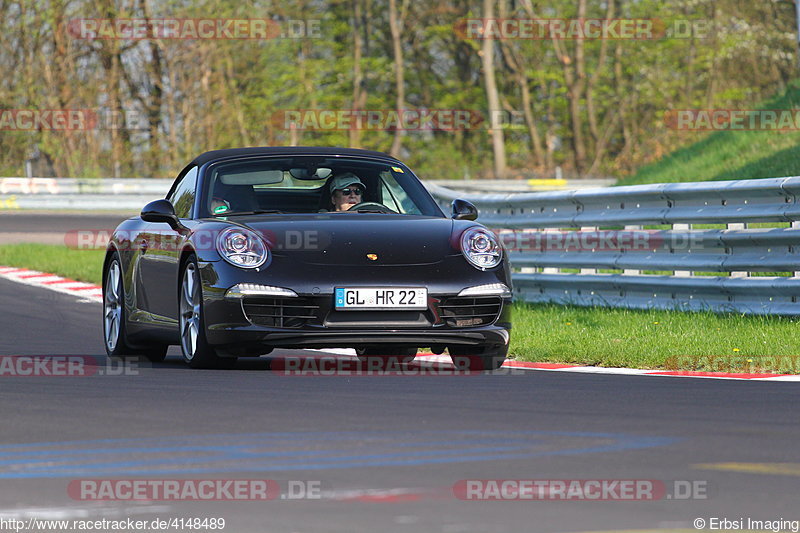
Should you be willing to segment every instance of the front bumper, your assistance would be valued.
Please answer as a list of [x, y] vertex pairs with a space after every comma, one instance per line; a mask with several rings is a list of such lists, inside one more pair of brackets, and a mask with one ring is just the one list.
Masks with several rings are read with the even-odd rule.
[[[233, 347], [258, 346], [270, 348], [356, 348], [387, 344], [410, 347], [469, 346], [499, 348], [508, 345], [511, 327], [511, 298], [497, 296], [488, 317], [478, 320], [476, 308], [487, 302], [476, 302], [471, 315], [457, 316], [452, 307], [468, 307], [457, 296], [465, 287], [496, 283], [511, 284], [507, 267], [491, 272], [481, 272], [466, 264], [462, 257], [454, 257], [435, 267], [387, 267], [361, 270], [331, 266], [320, 267], [317, 271], [306, 265], [301, 276], [286, 269], [278, 269], [275, 264], [265, 273], [247, 272], [211, 263], [201, 264], [200, 272], [203, 285], [204, 317], [207, 339], [212, 345]], [[333, 289], [337, 286], [427, 286], [429, 294], [428, 307], [425, 311], [337, 311], [334, 307]], [[299, 298], [287, 298], [280, 302], [255, 302], [251, 300], [225, 298], [226, 290], [238, 283], [252, 283], [287, 287], [297, 292]], [[261, 307], [260, 317], [253, 309]], [[284, 309], [284, 305], [295, 309], [289, 312]], [[269, 318], [278, 313], [281, 319]]]
[[375, 311], [349, 312], [335, 311], [332, 307], [333, 295], [325, 295], [316, 297], [316, 301], [329, 301], [329, 306], [320, 306], [315, 320], [289, 327], [278, 327], [254, 323], [245, 314], [242, 301], [223, 299], [205, 300], [204, 308], [207, 340], [213, 345], [257, 344], [270, 347], [292, 348], [363, 347], [378, 344], [393, 344], [422, 347], [459, 345], [466, 346], [490, 345], [494, 347], [500, 347], [508, 344], [511, 326], [510, 319], [510, 299], [497, 299], [500, 307], [496, 317], [489, 323], [478, 326], [459, 327], [451, 325], [438, 313], [437, 304], [442, 298], [431, 298], [429, 309], [423, 312], [387, 312]]
[[[467, 299], [474, 304], [457, 307], [460, 312], [474, 311], [487, 300], [492, 300], [489, 316], [479, 319], [462, 316], [452, 316], [453, 302], [459, 303], [466, 299], [453, 294], [430, 295], [427, 309], [423, 311], [337, 311], [333, 304], [333, 294], [305, 295], [298, 298], [254, 298], [232, 299], [212, 296], [204, 298], [204, 317], [208, 342], [215, 345], [259, 345], [272, 348], [293, 348], [362, 347], [384, 344], [424, 347], [439, 346], [484, 346], [501, 347], [508, 344], [510, 335], [510, 298], [493, 297], [481, 299]], [[262, 314], [254, 316], [255, 308]]]
[[273, 348], [359, 348], [378, 345], [400, 345], [408, 347], [457, 346], [468, 346], [497, 348], [507, 345], [510, 337], [510, 329], [499, 326], [444, 331], [431, 329], [421, 330], [357, 330], [335, 331], [327, 328], [291, 330], [291, 331], [250, 326], [248, 327], [218, 327], [207, 331], [208, 340], [212, 344], [224, 346], [233, 346], [243, 344], [253, 344]]

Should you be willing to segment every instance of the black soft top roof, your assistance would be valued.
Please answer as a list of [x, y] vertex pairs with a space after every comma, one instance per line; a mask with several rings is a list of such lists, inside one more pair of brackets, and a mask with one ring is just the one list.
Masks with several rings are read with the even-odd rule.
[[349, 148], [329, 147], [295, 147], [255, 147], [215, 150], [206, 152], [196, 157], [191, 163], [200, 166], [211, 161], [247, 156], [305, 155], [350, 156], [374, 157], [386, 160], [397, 161], [396, 159], [382, 152]]

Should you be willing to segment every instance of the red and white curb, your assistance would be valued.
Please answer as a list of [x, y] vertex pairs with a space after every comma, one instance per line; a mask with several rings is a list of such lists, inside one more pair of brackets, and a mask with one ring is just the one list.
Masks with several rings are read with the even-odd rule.
[[[759, 381], [777, 381], [800, 382], [800, 375], [757, 373], [756, 374], [692, 371], [680, 371], [624, 368], [611, 368], [552, 363], [537, 363], [508, 360], [504, 363], [503, 368], [511, 369], [592, 374], [631, 375], [673, 377]], [[0, 278], [75, 296], [84, 301], [102, 303], [102, 286], [77, 281], [51, 274], [21, 268], [0, 266]], [[418, 362], [451, 364], [450, 356], [422, 353], [417, 355]], [[327, 350], [313, 350], [327, 354], [349, 356], [355, 356], [355, 351], [351, 349], [329, 349]]]
[[83, 301], [102, 302], [102, 287], [97, 285], [78, 281], [47, 273], [21, 268], [0, 266], [0, 278], [6, 279], [27, 285], [39, 287], [58, 292], [75, 296]]
[[[760, 373], [735, 373], [692, 371], [681, 371], [606, 367], [584, 366], [571, 364], [549, 363], [540, 363], [508, 360], [504, 363], [503, 368], [560, 372], [566, 372], [594, 374], [630, 375], [703, 378], [710, 379], [724, 379], [766, 381], [787, 381], [800, 382], [800, 375]], [[450, 362], [449, 356], [430, 354], [418, 354], [417, 359], [433, 362]]]

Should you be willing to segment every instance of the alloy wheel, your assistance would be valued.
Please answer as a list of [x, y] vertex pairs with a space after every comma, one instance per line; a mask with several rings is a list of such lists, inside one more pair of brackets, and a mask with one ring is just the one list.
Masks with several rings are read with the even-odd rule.
[[106, 345], [109, 352], [114, 352], [119, 342], [122, 316], [122, 304], [120, 292], [120, 270], [119, 263], [115, 260], [111, 264], [108, 270], [106, 282], [106, 288], [104, 296], [104, 332]]
[[185, 269], [181, 286], [180, 309], [180, 321], [181, 343], [183, 353], [187, 360], [191, 360], [194, 356], [196, 352], [200, 325], [200, 294], [196, 266], [190, 262]]

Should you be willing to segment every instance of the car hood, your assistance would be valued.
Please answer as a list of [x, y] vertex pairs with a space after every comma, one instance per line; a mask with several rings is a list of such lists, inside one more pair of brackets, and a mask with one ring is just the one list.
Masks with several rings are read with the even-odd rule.
[[362, 213], [358, 214], [328, 214], [277, 216], [256, 216], [238, 218], [235, 222], [256, 231], [268, 241], [270, 248], [275, 256], [289, 257], [297, 261], [311, 264], [364, 266], [433, 264], [442, 261], [445, 256], [461, 253], [451, 244], [454, 225], [452, 219], [418, 216]]

